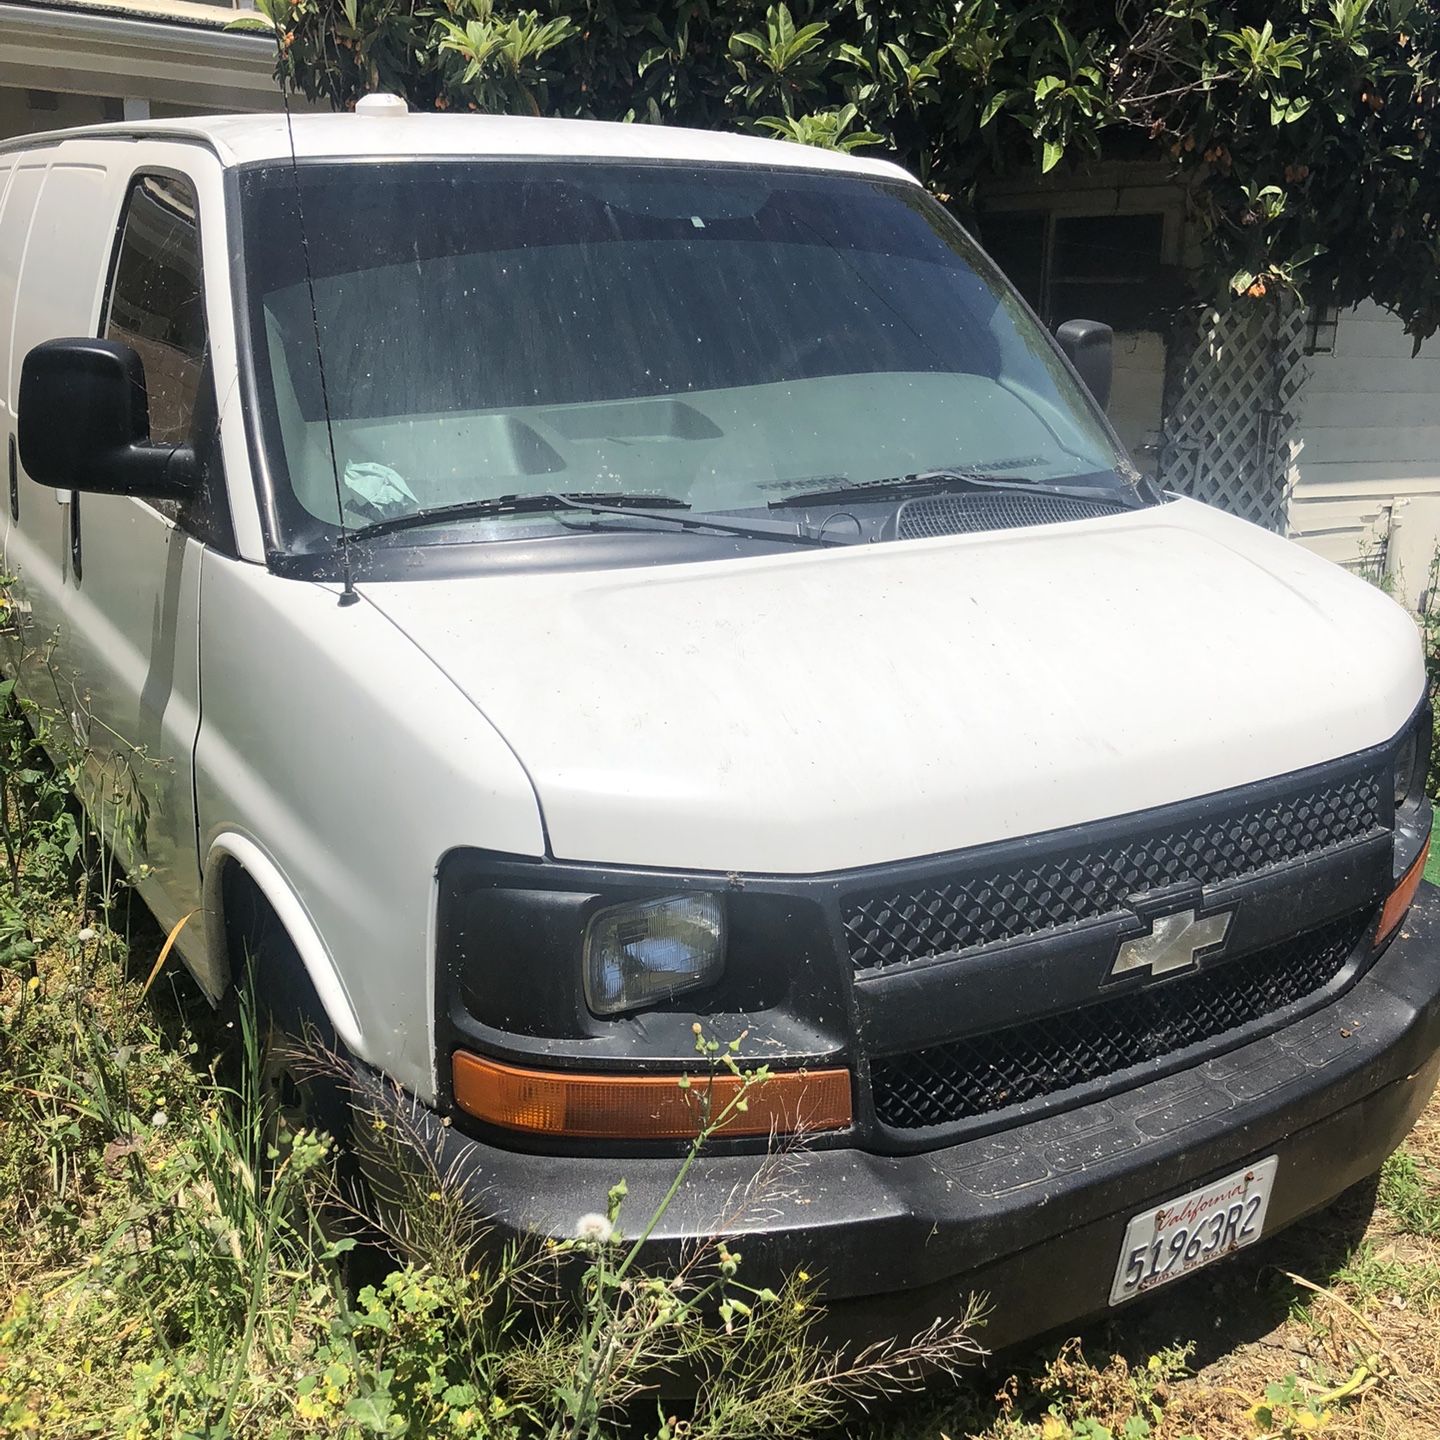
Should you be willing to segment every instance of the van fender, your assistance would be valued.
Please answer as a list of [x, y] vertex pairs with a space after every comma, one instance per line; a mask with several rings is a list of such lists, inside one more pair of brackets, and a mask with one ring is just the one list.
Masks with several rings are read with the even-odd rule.
[[213, 1000], [222, 995], [232, 979], [223, 906], [223, 872], [228, 864], [237, 864], [256, 886], [292, 942], [337, 1038], [353, 1053], [360, 1052], [361, 1030], [347, 991], [332, 956], [295, 891], [270, 856], [250, 838], [234, 832], [223, 832], [214, 839], [206, 855], [203, 880], [203, 903], [207, 934], [206, 975], [199, 978]]

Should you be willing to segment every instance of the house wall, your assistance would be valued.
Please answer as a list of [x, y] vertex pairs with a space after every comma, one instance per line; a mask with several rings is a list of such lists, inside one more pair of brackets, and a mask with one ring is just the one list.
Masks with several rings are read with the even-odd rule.
[[1160, 445], [1167, 363], [1167, 345], [1165, 337], [1155, 331], [1133, 331], [1116, 333], [1114, 380], [1108, 414], [1112, 424], [1137, 464], [1144, 470], [1154, 473]]
[[[1162, 262], [1178, 271], [1185, 265], [1190, 237], [1185, 222], [1185, 192], [1173, 181], [1171, 167], [1161, 162], [1107, 161], [1055, 172], [1048, 176], [1021, 176], [988, 184], [978, 199], [982, 215], [989, 217], [1043, 211], [1057, 217], [1159, 215], [1164, 219]], [[1108, 417], [1140, 468], [1156, 474], [1159, 458], [1167, 368], [1168, 336], [1154, 329], [1130, 329], [1117, 324], [1114, 383]], [[1009, 269], [1003, 223], [986, 236], [991, 256], [1004, 269]], [[1099, 313], [1082, 317], [1115, 323], [1113, 317]], [[1076, 316], [1066, 314], [1046, 317], [1056, 323]]]
[[88, 95], [55, 92], [0, 85], [0, 139], [81, 125], [96, 124], [123, 119], [123, 102], [120, 96], [98, 94]]
[[1319, 554], [1353, 568], [1375, 558], [1383, 549], [1393, 501], [1398, 497], [1440, 495], [1440, 339], [1425, 344], [1417, 357], [1399, 319], [1369, 302], [1339, 316], [1332, 353], [1309, 355], [1305, 362], [1309, 373], [1299, 397], [1298, 443], [1289, 511], [1291, 535]]
[[263, 35], [223, 30], [235, 12], [230, 6], [186, 0], [104, 0], [104, 6], [76, 0], [47, 5], [0, 0], [0, 138], [104, 121], [231, 110], [246, 111], [278, 109], [282, 101], [273, 77], [274, 43]]

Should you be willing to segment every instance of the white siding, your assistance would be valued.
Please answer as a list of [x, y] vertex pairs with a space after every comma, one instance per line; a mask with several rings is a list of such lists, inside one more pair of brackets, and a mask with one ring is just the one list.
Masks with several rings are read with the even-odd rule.
[[1120, 332], [1115, 337], [1115, 366], [1113, 387], [1108, 413], [1112, 424], [1140, 467], [1153, 473], [1163, 420], [1164, 385], [1166, 369], [1166, 338], [1154, 331]]
[[1396, 316], [1368, 303], [1340, 316], [1333, 354], [1307, 357], [1309, 375], [1299, 399], [1299, 445], [1289, 516], [1292, 535], [1328, 558], [1351, 565], [1375, 555], [1384, 538], [1390, 501], [1399, 496], [1440, 493], [1440, 339], [1430, 341], [1412, 358], [1413, 343]]

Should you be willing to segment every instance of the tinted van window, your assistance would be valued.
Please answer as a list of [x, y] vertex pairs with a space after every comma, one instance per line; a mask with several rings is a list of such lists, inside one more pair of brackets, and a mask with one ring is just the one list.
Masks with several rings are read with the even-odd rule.
[[133, 346], [144, 363], [149, 401], [151, 436], [156, 442], [178, 444], [190, 439], [206, 353], [206, 338], [196, 200], [187, 182], [162, 175], [136, 178], [129, 198], [104, 330], [104, 337]]

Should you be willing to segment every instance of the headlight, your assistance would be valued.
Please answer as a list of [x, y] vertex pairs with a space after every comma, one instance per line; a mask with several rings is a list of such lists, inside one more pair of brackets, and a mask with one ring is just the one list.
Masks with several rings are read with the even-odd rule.
[[594, 914], [586, 929], [583, 965], [585, 998], [592, 1013], [610, 1015], [654, 1005], [686, 991], [715, 983], [724, 966], [724, 913], [720, 899], [710, 894], [673, 896], [615, 906]]

